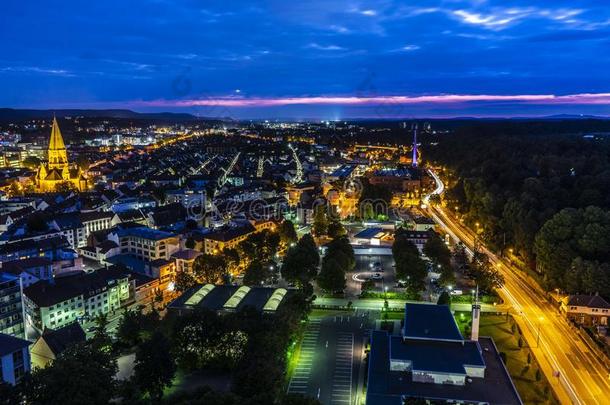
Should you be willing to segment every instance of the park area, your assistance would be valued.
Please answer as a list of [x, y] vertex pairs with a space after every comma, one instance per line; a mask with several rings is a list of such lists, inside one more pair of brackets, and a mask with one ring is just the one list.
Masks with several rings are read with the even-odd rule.
[[[550, 386], [520, 332], [512, 317], [504, 314], [499, 314], [482, 313], [480, 327], [480, 336], [487, 336], [492, 337], [515, 385], [523, 402], [527, 404], [558, 404]], [[470, 326], [471, 314], [467, 312], [456, 312], [455, 317], [461, 332], [465, 337], [470, 335]]]

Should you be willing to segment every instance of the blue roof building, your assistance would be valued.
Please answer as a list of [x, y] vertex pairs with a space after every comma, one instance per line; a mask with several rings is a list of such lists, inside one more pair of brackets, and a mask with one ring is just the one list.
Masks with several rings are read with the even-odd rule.
[[367, 405], [402, 405], [406, 399], [423, 399], [431, 401], [476, 404], [521, 404], [521, 401], [503, 364], [492, 339], [467, 340], [463, 338], [448, 306], [424, 304], [406, 304], [404, 327], [401, 335], [391, 335], [386, 331], [373, 331], [371, 338], [367, 391]]

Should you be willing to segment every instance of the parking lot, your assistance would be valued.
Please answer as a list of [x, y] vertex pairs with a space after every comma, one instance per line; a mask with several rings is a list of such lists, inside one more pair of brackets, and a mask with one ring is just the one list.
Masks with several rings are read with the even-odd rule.
[[304, 335], [297, 363], [288, 387], [288, 393], [298, 393], [317, 398], [322, 404], [343, 405], [353, 404], [361, 393], [361, 387], [364, 376], [363, 352], [365, 345], [365, 339], [369, 335], [379, 312], [359, 311], [353, 313], [341, 313], [311, 320]]
[[[375, 283], [375, 289], [379, 291], [383, 291], [384, 287], [388, 287], [389, 290], [395, 287], [396, 283], [394, 261], [392, 256], [376, 255], [356, 255], [356, 266], [354, 272], [346, 273], [346, 296], [351, 297], [355, 297], [359, 295], [361, 291], [361, 282], [369, 278], [374, 278], [377, 273], [382, 277], [379, 279], [372, 279]], [[381, 264], [382, 272], [374, 266], [377, 263]]]

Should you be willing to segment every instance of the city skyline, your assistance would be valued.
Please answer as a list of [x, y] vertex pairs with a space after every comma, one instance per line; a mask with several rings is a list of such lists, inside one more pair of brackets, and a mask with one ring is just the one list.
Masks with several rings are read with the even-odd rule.
[[[534, 5], [523, 1], [344, 1], [322, 2], [317, 0], [297, 5], [274, 1], [221, 4], [213, 2], [167, 1], [91, 4], [67, 2], [47, 8], [36, 2], [25, 5], [10, 1], [5, 7], [5, 22], [1, 28], [6, 52], [0, 61], [1, 107], [21, 108], [128, 108], [137, 111], [179, 111], [197, 115], [239, 118], [312, 118], [329, 119], [430, 117], [532, 117], [562, 114], [610, 116], [610, 91], [607, 84], [610, 13], [599, 0], [580, 1], [577, 7], [569, 1], [537, 1]], [[43, 27], [44, 36], [39, 31], [23, 27]]]

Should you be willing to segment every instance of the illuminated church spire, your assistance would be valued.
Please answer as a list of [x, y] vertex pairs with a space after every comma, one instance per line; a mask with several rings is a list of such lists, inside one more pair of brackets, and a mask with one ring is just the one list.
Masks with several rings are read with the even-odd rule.
[[412, 166], [416, 168], [418, 164], [417, 159], [417, 124], [414, 124], [413, 129], [413, 144], [412, 151], [413, 149], [412, 160]]
[[67, 151], [56, 119], [54, 116], [53, 121], [51, 135], [48, 148], [48, 158], [49, 168], [62, 168], [68, 166]]

